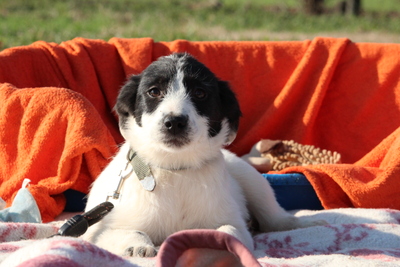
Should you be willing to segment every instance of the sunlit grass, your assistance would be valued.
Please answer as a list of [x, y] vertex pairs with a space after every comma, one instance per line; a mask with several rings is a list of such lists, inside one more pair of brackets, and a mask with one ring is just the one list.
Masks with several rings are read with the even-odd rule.
[[29, 44], [37, 40], [42, 40], [58, 43], [78, 36], [87, 38], [106, 39], [113, 37], [135, 38], [140, 37], [150, 37], [158, 41], [169, 41], [177, 39], [200, 40], [243, 40], [248, 39], [271, 40], [269, 33], [274, 32], [299, 32], [306, 33], [329, 32], [367, 32], [371, 31], [400, 34], [400, 0], [387, 0], [383, 1], [369, 0], [363, 0], [364, 11], [361, 17], [342, 16], [334, 11], [340, 0], [326, 0], [327, 14], [316, 16], [305, 15], [301, 9], [300, 0], [254, 0], [250, 1], [242, 0], [105, 0], [14, 0], [0, 2], [0, 41], [3, 48]]

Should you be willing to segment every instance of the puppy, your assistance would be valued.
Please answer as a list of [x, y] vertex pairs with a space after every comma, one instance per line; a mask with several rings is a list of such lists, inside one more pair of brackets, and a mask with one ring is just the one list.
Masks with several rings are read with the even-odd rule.
[[247, 222], [251, 215], [258, 223], [261, 232], [285, 230], [319, 224], [319, 222], [306, 221], [290, 215], [280, 207], [267, 180], [252, 167], [236, 156], [223, 148], [234, 140], [237, 132], [241, 112], [236, 98], [227, 82], [219, 80], [207, 67], [188, 54], [181, 53], [163, 57], [154, 62], [139, 75], [133, 75], [120, 92], [115, 109], [118, 113], [120, 130], [126, 140], [119, 152], [94, 183], [89, 194], [86, 211], [109, 199], [116, 206], [104, 219], [90, 228], [83, 238], [116, 254], [132, 256], [154, 256], [157, 252], [156, 248], [172, 233], [186, 229], [216, 229], [227, 233], [236, 237], [251, 250], [253, 250], [253, 239], [247, 227]]

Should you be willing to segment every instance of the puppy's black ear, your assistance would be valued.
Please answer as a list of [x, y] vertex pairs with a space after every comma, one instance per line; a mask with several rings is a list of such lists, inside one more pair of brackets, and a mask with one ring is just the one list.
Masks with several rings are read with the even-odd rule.
[[227, 118], [230, 130], [230, 132], [227, 137], [226, 144], [228, 145], [233, 142], [236, 136], [238, 130], [239, 124], [239, 120], [242, 114], [240, 108], [238, 101], [234, 93], [229, 86], [228, 82], [224, 81], [218, 81], [219, 93], [220, 91], [221, 107], [222, 113], [225, 118]]
[[125, 128], [127, 119], [131, 115], [135, 115], [137, 93], [141, 78], [141, 75], [132, 75], [126, 83], [121, 89], [119, 95], [118, 95], [116, 104], [114, 108], [118, 115], [119, 119], [119, 124], [121, 129]]
[[125, 117], [130, 115], [131, 114], [132, 116], [135, 109], [137, 92], [141, 78], [141, 75], [132, 75], [129, 79], [121, 89], [117, 98], [117, 100], [116, 104], [114, 108], [120, 117]]

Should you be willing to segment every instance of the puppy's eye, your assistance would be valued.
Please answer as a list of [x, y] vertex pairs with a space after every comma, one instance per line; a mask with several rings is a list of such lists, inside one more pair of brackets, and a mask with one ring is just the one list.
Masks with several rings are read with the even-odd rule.
[[195, 98], [200, 99], [204, 99], [207, 95], [206, 91], [204, 89], [200, 88], [197, 88], [195, 89], [193, 94]]
[[161, 96], [161, 92], [157, 87], [153, 87], [151, 88], [147, 91], [147, 93], [148, 95], [153, 98], [156, 98]]

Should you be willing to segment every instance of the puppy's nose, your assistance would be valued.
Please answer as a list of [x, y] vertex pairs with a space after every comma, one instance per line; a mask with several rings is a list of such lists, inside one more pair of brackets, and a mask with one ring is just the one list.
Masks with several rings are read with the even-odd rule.
[[181, 115], [179, 116], [166, 116], [164, 119], [164, 125], [167, 130], [171, 133], [175, 135], [181, 133], [186, 129], [188, 121], [188, 116]]

